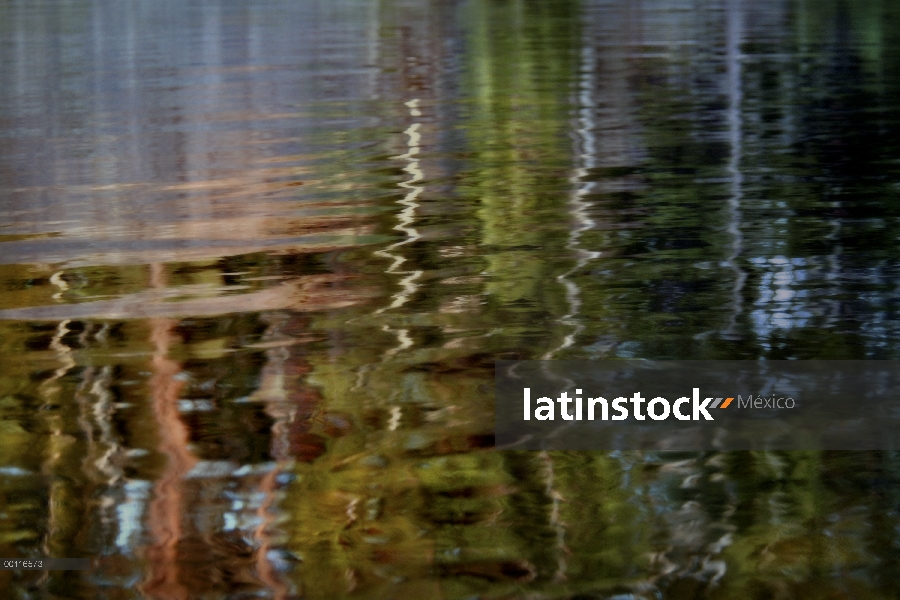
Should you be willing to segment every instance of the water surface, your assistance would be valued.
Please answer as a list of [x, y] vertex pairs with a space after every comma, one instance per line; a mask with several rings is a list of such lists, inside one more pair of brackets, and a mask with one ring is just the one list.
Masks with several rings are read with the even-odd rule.
[[890, 598], [900, 582], [900, 460], [894, 453], [525, 453], [493, 450], [493, 360], [500, 358], [689, 359], [897, 359], [900, 330], [900, 8], [888, 0], [641, 2], [611, 0], [323, 1], [6, 1], [0, 9], [0, 556], [93, 557], [90, 572], [0, 572], [10, 598], [449, 598]]

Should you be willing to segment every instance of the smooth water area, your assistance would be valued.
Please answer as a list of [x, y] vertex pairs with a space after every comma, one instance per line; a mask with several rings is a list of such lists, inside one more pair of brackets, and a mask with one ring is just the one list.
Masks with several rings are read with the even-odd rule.
[[0, 557], [92, 557], [91, 571], [0, 571], [3, 598], [152, 599], [335, 598], [497, 599], [896, 598], [900, 589], [900, 457], [895, 453], [742, 452], [698, 454], [500, 451], [493, 449], [493, 361], [500, 358], [685, 359], [898, 359], [900, 349], [900, 4], [887, 0], [840, 1], [412, 0], [5, 0], [0, 12]]

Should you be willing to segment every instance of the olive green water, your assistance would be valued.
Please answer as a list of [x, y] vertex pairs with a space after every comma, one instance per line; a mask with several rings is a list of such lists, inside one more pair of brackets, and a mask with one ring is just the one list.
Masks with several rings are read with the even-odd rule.
[[891, 0], [706, 2], [598, 0], [62, 1], [4, 0], [0, 13], [0, 557], [92, 557], [90, 571], [0, 571], [2, 598], [318, 599], [867, 599], [900, 597], [900, 457], [892, 453], [531, 453], [493, 451], [492, 361], [497, 358], [690, 359], [897, 359], [900, 335], [900, 4]]

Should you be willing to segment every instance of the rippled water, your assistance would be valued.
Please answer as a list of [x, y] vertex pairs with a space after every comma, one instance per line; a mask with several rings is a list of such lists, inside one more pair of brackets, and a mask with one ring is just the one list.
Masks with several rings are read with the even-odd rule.
[[447, 598], [672, 598], [894, 598], [900, 589], [900, 457], [887, 453], [532, 453], [493, 451], [493, 360], [498, 358], [805, 359], [900, 359], [900, 6], [889, 0], [759, 1], [491, 0], [5, 1], [0, 7], [0, 556], [93, 557], [91, 571], [0, 572], [8, 598]]

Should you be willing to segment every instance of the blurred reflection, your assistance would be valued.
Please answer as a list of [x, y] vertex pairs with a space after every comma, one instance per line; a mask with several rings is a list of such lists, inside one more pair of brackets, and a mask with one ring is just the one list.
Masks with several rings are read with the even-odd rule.
[[0, 556], [95, 556], [91, 572], [0, 572], [13, 597], [212, 598], [825, 597], [882, 598], [896, 594], [899, 463], [894, 453], [529, 453], [492, 451], [493, 361], [498, 358], [894, 358], [897, 338], [898, 117], [897, 12], [883, 2], [627, 2], [616, 0], [221, 2], [216, 0], [38, 3], [13, 0], [0, 5], [0, 199], [0, 358]]

